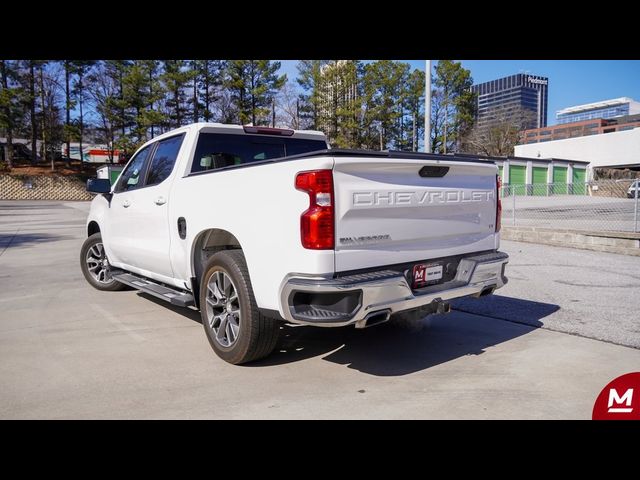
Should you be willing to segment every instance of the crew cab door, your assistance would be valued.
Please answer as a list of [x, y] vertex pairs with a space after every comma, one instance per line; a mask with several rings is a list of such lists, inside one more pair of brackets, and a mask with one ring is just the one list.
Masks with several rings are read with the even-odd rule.
[[123, 172], [116, 186], [111, 203], [111, 211], [110, 234], [107, 240], [115, 260], [124, 268], [161, 280], [174, 277], [170, 259], [170, 249], [171, 233], [168, 215], [168, 207], [172, 173], [184, 138], [184, 133], [158, 141], [140, 151]]

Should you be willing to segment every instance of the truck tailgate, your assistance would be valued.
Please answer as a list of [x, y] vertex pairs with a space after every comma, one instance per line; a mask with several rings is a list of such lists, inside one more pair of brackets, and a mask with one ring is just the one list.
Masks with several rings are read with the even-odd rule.
[[408, 159], [399, 158], [335, 157], [334, 180], [336, 227], [336, 271], [341, 272], [496, 249], [498, 240], [495, 230], [497, 193], [496, 188], [497, 168], [494, 163], [452, 160]]

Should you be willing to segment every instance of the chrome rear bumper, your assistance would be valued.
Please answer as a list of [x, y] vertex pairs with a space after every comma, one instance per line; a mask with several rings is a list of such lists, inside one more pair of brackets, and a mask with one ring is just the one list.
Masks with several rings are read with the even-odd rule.
[[[366, 322], [367, 317], [387, 312], [394, 313], [448, 301], [457, 298], [488, 293], [505, 285], [508, 281], [504, 274], [504, 268], [508, 261], [508, 254], [501, 252], [493, 252], [488, 254], [474, 255], [461, 259], [458, 265], [455, 277], [448, 282], [412, 290], [403, 273], [393, 270], [385, 270], [354, 275], [333, 279], [299, 276], [291, 276], [282, 286], [280, 299], [284, 319], [292, 323], [328, 327], [342, 326]], [[332, 309], [308, 307], [302, 310], [297, 307], [299, 298], [326, 298]]]

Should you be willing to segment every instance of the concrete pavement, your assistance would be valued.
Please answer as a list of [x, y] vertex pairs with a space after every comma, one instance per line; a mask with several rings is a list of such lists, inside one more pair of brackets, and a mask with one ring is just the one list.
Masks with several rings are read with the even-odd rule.
[[491, 300], [462, 302], [451, 315], [430, 317], [414, 328], [399, 328], [385, 325], [365, 330], [285, 327], [278, 351], [264, 361], [238, 368], [220, 361], [210, 349], [196, 311], [175, 308], [135, 291], [99, 292], [86, 284], [77, 264], [88, 204], [65, 202], [0, 202], [0, 418], [589, 418], [596, 395], [613, 377], [640, 369], [640, 350], [584, 337], [588, 336], [639, 347], [640, 331], [632, 311], [637, 311], [639, 258], [504, 241], [503, 249], [513, 256], [506, 272], [512, 281]]

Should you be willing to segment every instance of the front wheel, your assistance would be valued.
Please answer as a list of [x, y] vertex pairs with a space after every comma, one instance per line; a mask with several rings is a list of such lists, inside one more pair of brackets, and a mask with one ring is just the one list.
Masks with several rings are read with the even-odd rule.
[[242, 250], [224, 250], [213, 255], [208, 262], [201, 280], [200, 297], [200, 306], [202, 322], [210, 345], [218, 356], [229, 363], [238, 365], [266, 357], [273, 351], [279, 336], [280, 326], [277, 320], [263, 316], [257, 307], [245, 259]]
[[95, 233], [86, 239], [81, 249], [80, 258], [81, 269], [85, 278], [94, 288], [104, 291], [115, 291], [122, 290], [125, 286], [112, 278], [111, 273], [111, 267], [107, 258], [100, 233]]

